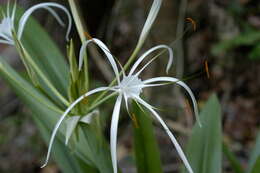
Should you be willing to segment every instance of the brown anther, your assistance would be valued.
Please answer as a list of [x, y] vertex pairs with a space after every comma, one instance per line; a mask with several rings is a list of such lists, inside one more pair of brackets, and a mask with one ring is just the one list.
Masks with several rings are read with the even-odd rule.
[[208, 61], [206, 59], [204, 62], [204, 65], [207, 76], [208, 80], [210, 78], [210, 74], [208, 65]]
[[189, 17], [185, 19], [189, 22], [191, 22], [192, 26], [193, 26], [193, 30], [196, 31], [197, 28], [196, 21], [195, 21], [191, 18]]
[[87, 31], [85, 31], [84, 34], [86, 38], [90, 40], [93, 39]]
[[135, 128], [139, 128], [139, 127], [135, 114], [133, 114], [130, 116], [132, 120], [135, 127]]

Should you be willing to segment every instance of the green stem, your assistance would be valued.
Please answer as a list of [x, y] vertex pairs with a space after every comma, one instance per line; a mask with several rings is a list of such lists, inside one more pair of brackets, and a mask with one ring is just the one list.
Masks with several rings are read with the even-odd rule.
[[[183, 76], [184, 66], [184, 57], [183, 44], [183, 40], [181, 39], [179, 39], [176, 50], [177, 57], [176, 55], [177, 60], [176, 70], [176, 77], [181, 78]], [[183, 35], [184, 31], [184, 26], [185, 16], [187, 5], [187, 0], [182, 0], [179, 9], [178, 23], [177, 26], [176, 37], [180, 36], [178, 35]]]
[[139, 51], [140, 51], [141, 47], [139, 46], [137, 47], [136, 47], [134, 51], [127, 62], [124, 66], [124, 70], [126, 71], [130, 66], [136, 58]]
[[87, 32], [87, 28], [85, 24], [81, 13], [80, 13], [78, 2], [78, 0], [68, 0], [71, 10], [76, 26], [79, 35], [82, 43], [87, 40], [84, 33]]

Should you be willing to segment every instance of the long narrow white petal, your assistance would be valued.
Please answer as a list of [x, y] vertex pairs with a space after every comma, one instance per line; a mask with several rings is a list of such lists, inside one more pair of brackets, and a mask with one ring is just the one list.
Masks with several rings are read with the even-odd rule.
[[128, 99], [126, 94], [123, 94], [124, 99], [125, 103], [126, 109], [129, 115], [131, 114], [129, 112]]
[[62, 27], [65, 27], [65, 24], [59, 16], [56, 12], [54, 12], [56, 11], [51, 8], [47, 6], [46, 7], [42, 7], [45, 9], [49, 11], [57, 21]]
[[49, 144], [48, 151], [45, 163], [44, 164], [41, 168], [45, 167], [47, 164], [49, 160], [50, 155], [53, 143], [57, 132], [61, 124], [70, 111], [74, 108], [74, 106], [80, 102], [80, 101], [89, 96], [96, 93], [102, 91], [111, 89], [108, 87], [99, 87], [101, 88], [97, 88], [90, 91], [81, 96], [70, 105], [63, 114], [56, 124], [53, 130]]
[[[169, 70], [173, 63], [173, 52], [171, 48], [172, 47], [170, 47], [166, 45], [159, 45], [157, 46], [156, 46], [152, 48], [147, 51], [139, 58], [137, 60], [132, 67], [129, 73], [129, 75], [132, 75], [142, 61], [150, 54], [156, 50], [161, 49], [167, 49], [169, 53], [169, 58], [166, 70], [167, 74]], [[149, 61], [139, 73], [143, 70], [144, 70], [145, 67], [151, 63]]]
[[136, 100], [150, 111], [154, 116], [160, 123], [163, 127], [170, 138], [176, 149], [185, 166], [189, 172], [189, 173], [193, 173], [193, 171], [184, 153], [182, 149], [178, 143], [176, 139], [169, 129], [166, 124], [159, 115], [153, 108], [153, 107], [140, 98], [138, 97], [137, 96]]
[[136, 49], [139, 49], [143, 44], [147, 37], [147, 35], [148, 35], [151, 28], [157, 16], [161, 6], [162, 0], [154, 0], [151, 8], [146, 21], [143, 28], [141, 33], [137, 44]]
[[154, 87], [161, 86], [168, 85], [168, 83], [162, 83], [158, 84], [146, 84], [138, 86], [137, 87], [147, 88], [150, 87]]
[[115, 104], [112, 116], [111, 124], [110, 135], [110, 140], [111, 156], [113, 169], [113, 173], [117, 173], [117, 153], [116, 149], [117, 145], [117, 135], [118, 123], [120, 110], [122, 99], [122, 95], [120, 94], [117, 99]]
[[35, 10], [40, 9], [42, 8], [47, 10], [57, 19], [59, 23], [63, 23], [61, 19], [59, 17], [54, 10], [50, 10], [52, 6], [53, 7], [60, 9], [64, 11], [68, 17], [68, 27], [66, 35], [67, 42], [69, 39], [69, 35], [72, 25], [72, 20], [69, 11], [62, 5], [55, 3], [48, 2], [46, 3], [41, 3], [33, 6], [27, 10], [26, 11], [21, 18], [19, 22], [18, 33], [18, 38], [20, 39], [22, 35], [25, 25], [28, 20], [29, 17]]
[[197, 103], [192, 91], [191, 90], [185, 83], [180, 80], [176, 78], [170, 77], [155, 77], [157, 78], [152, 78], [144, 81], [143, 80], [144, 84], [148, 84], [156, 82], [172, 82], [177, 84], [181, 86], [187, 91], [191, 98], [192, 99], [193, 107], [195, 114], [196, 119], [200, 127], [201, 125], [202, 127], [201, 122], [199, 117], [199, 113]]
[[119, 85], [120, 82], [119, 71], [118, 69], [115, 61], [112, 54], [110, 52], [106, 45], [101, 41], [99, 39], [93, 38], [93, 39], [85, 41], [82, 45], [80, 50], [79, 61], [79, 70], [81, 70], [83, 63], [83, 59], [85, 51], [88, 45], [88, 44], [92, 42], [99, 46], [101, 49], [105, 54], [107, 58], [110, 63], [115, 74]]
[[65, 142], [65, 145], [67, 145], [70, 138], [80, 119], [80, 116], [72, 116], [70, 117], [66, 120], [67, 127], [66, 128]]

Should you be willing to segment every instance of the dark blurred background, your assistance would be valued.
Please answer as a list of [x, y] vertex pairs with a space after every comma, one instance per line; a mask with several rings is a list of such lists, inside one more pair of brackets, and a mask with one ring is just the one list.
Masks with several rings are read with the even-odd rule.
[[[247, 166], [247, 159], [255, 140], [256, 134], [260, 124], [260, 10], [260, 0], [255, 0], [164, 0], [160, 13], [142, 51], [159, 44], [169, 44], [175, 41], [173, 45], [175, 56], [175, 66], [170, 75], [185, 79], [187, 84], [192, 88], [201, 107], [213, 92], [216, 92], [221, 102], [223, 115], [223, 126], [224, 138], [233, 152], [237, 155], [243, 166]], [[28, 111], [2, 79], [0, 81], [0, 173], [26, 173], [30, 172], [55, 173], [60, 171], [54, 162], [44, 169], [39, 169], [46, 152], [46, 146], [42, 141], [34, 124], [28, 115]], [[106, 42], [115, 56], [119, 58], [121, 63], [125, 63], [134, 48], [151, 4], [153, 0], [78, 0], [91, 37], [97, 37]], [[194, 123], [189, 106], [187, 105], [186, 96], [178, 89], [169, 87], [164, 90], [146, 93], [154, 105], [158, 105], [177, 113], [175, 117], [168, 116], [164, 117], [179, 137], [184, 145], [188, 135]], [[65, 42], [64, 38], [65, 32], [46, 11], [42, 10], [33, 14], [50, 34], [65, 54]], [[131, 137], [129, 121], [125, 120], [120, 127], [128, 127], [123, 129], [119, 138], [119, 149], [120, 167], [127, 172], [133, 172], [132, 165], [127, 162], [128, 156], [131, 149]], [[164, 165], [167, 172], [176, 172], [179, 166], [174, 155], [170, 157], [167, 153], [173, 149], [162, 129], [158, 129], [157, 134], [161, 148]], [[19, 71], [25, 70], [15, 50], [11, 46], [0, 45], [0, 53]], [[98, 65], [99, 61], [90, 61], [91, 68], [92, 80], [104, 83], [110, 82], [111, 75]], [[163, 74], [167, 58], [163, 58], [146, 71], [145, 76]], [[18, 4], [26, 9], [33, 5], [43, 1], [35, 0], [17, 0]], [[80, 42], [75, 27], [72, 34], [79, 48]], [[197, 23], [195, 32], [186, 18], [191, 18]], [[230, 173], [232, 172], [224, 160], [223, 172]], [[209, 67], [210, 78], [208, 78], [205, 72], [205, 62]], [[50, 1], [57, 2], [69, 7], [66, 0], [58, 1]], [[0, 0], [1, 4], [5, 4], [7, 0]], [[169, 95], [170, 90], [173, 94]]]

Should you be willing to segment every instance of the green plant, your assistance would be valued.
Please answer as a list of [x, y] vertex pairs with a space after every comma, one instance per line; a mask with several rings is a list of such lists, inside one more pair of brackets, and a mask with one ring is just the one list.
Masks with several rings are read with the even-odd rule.
[[[44, 166], [48, 163], [51, 153], [62, 171], [66, 173], [76, 172], [105, 173], [117, 173], [117, 128], [121, 106], [124, 100], [126, 109], [132, 119], [134, 137], [134, 155], [138, 173], [158, 173], [163, 172], [159, 149], [154, 132], [153, 117], [160, 123], [172, 142], [185, 166], [184, 172], [195, 173], [221, 172], [222, 166], [222, 149], [234, 170], [238, 173], [244, 172], [238, 161], [227, 145], [222, 145], [221, 116], [221, 109], [216, 94], [212, 96], [202, 109], [199, 116], [196, 100], [190, 88], [181, 80], [171, 77], [165, 76], [141, 80], [140, 73], [161, 55], [167, 51], [169, 58], [166, 71], [170, 69], [173, 62], [173, 53], [171, 47], [166, 45], [161, 45], [151, 48], [138, 58], [137, 57], [146, 39], [160, 9], [162, 0], [154, 0], [135, 49], [123, 67], [100, 39], [84, 37], [84, 27], [74, 5], [74, 1], [69, 1], [72, 8], [72, 12], [82, 41], [82, 46], [79, 57], [79, 66], [74, 48], [73, 40], [69, 40], [69, 36], [72, 20], [68, 11], [65, 7], [55, 3], [41, 3], [25, 11], [15, 5], [11, 9], [9, 3], [6, 8], [0, 28], [1, 43], [15, 46], [26, 68], [27, 76], [22, 75], [7, 63], [4, 58], [0, 56], [0, 74], [10, 85], [23, 102], [31, 111], [31, 116], [39, 129], [45, 142], [50, 144]], [[141, 94], [145, 88], [161, 86], [175, 84], [182, 86], [187, 92], [191, 98], [195, 114], [198, 121], [192, 131], [187, 148], [187, 158], [172, 133], [155, 108], [146, 102]], [[58, 8], [66, 13], [68, 20], [68, 25], [66, 37], [68, 41], [67, 52], [68, 64], [54, 42], [42, 28], [30, 15], [39, 7], [48, 10], [57, 20], [61, 26], [66, 26], [54, 9]], [[108, 86], [90, 90], [90, 86], [94, 81], [89, 80], [88, 56], [85, 51], [89, 43], [94, 43], [102, 50], [113, 69], [116, 79]], [[110, 134], [110, 149], [108, 142], [104, 136], [100, 120], [103, 114], [101, 105], [110, 99], [116, 97], [112, 119]], [[259, 172], [259, 137], [256, 146], [251, 158], [247, 173]], [[161, 50], [138, 71], [136, 70], [144, 60], [152, 53]], [[103, 92], [96, 97], [91, 96], [99, 92]]]

